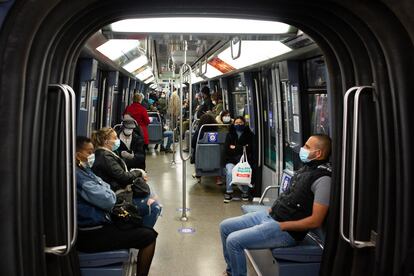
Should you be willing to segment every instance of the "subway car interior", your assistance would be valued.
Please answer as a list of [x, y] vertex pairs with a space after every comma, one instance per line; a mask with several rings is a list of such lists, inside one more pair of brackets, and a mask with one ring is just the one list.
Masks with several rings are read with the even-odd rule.
[[[411, 70], [414, 65], [414, 3], [410, 0], [343, 1], [337, 0], [214, 1], [204, 2], [184, 1], [40, 0], [0, 0], [0, 125], [4, 130], [0, 140], [1, 164], [0, 269], [2, 275], [80, 275], [84, 276], [181, 275], [261, 275], [265, 276], [334, 275], [414, 275], [413, 158], [414, 121], [410, 111], [414, 98]], [[85, 242], [79, 206], [85, 196], [80, 190], [78, 170], [87, 164], [80, 156], [79, 136], [90, 138], [82, 143], [94, 145], [96, 167], [100, 150], [122, 161], [128, 174], [140, 174], [150, 188], [151, 204], [158, 203], [152, 233], [157, 233], [155, 251], [148, 271], [142, 272], [140, 265], [146, 252], [131, 245], [93, 252], [83, 252], [81, 243]], [[322, 223], [291, 245], [278, 247], [266, 245], [244, 247], [242, 252], [247, 271], [230, 270], [222, 239], [223, 220], [259, 211], [273, 213], [274, 203], [293, 191], [299, 181], [297, 175], [306, 166], [302, 154], [314, 134], [330, 138], [328, 202]], [[230, 188], [230, 179], [244, 175], [234, 173], [243, 160], [229, 167], [229, 140], [233, 132], [240, 139], [248, 131], [250, 142], [241, 150], [248, 163], [249, 185]], [[135, 154], [125, 132], [132, 121], [134, 135], [141, 137], [142, 154], [140, 166], [130, 168], [129, 155]], [[128, 149], [121, 152], [115, 146], [100, 144], [97, 132], [109, 129]], [[137, 105], [148, 120], [143, 126], [131, 110]], [[103, 179], [113, 197], [121, 195], [91, 166], [87, 169]], [[118, 239], [108, 235], [107, 240]]]

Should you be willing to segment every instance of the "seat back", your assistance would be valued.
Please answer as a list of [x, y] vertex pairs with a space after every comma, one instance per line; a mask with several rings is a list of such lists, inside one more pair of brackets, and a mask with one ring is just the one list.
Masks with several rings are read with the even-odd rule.
[[163, 141], [163, 129], [162, 120], [160, 114], [157, 112], [148, 112], [148, 114], [150, 122], [148, 126], [147, 125], [149, 141], [152, 144], [156, 143], [154, 144], [162, 143]]
[[224, 166], [224, 145], [226, 133], [220, 132], [205, 132], [202, 138], [198, 141], [196, 150], [195, 163], [196, 174], [202, 176], [213, 176], [222, 175], [222, 171]]
[[153, 143], [157, 144], [162, 142], [163, 138], [162, 124], [160, 123], [151, 123], [147, 126], [148, 132], [149, 142], [153, 144]]

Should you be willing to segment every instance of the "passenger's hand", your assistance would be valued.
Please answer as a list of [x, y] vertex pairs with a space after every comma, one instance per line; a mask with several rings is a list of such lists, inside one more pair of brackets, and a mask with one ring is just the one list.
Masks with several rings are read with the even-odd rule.
[[268, 213], [270, 214], [272, 210], [271, 208], [268, 208]]
[[126, 151], [122, 151], [121, 153], [121, 157], [125, 158], [126, 159], [132, 159], [134, 158], [134, 154], [130, 153]]
[[147, 182], [149, 179], [150, 178], [146, 175], [142, 177], [144, 178], [143, 179]]
[[149, 200], [148, 198], [147, 205], [150, 206], [155, 202], [155, 199], [150, 198]]
[[230, 145], [230, 149], [235, 149], [237, 147], [234, 145]]

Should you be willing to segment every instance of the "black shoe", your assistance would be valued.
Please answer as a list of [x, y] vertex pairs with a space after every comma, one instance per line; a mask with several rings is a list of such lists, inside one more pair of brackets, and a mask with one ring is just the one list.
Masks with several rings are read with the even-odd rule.
[[174, 152], [170, 149], [165, 149], [163, 150], [167, 153], [172, 153]]
[[224, 196], [224, 203], [228, 203], [232, 201], [232, 194], [230, 193], [225, 193]]
[[249, 196], [248, 193], [242, 193], [241, 196], [242, 201], [248, 201], [249, 200]]
[[161, 147], [160, 150], [160, 152], [166, 151], [167, 150], [163, 147]]
[[[157, 143], [154, 147], [154, 150], [157, 150], [158, 149], [158, 145]], [[162, 151], [162, 148], [161, 149]]]

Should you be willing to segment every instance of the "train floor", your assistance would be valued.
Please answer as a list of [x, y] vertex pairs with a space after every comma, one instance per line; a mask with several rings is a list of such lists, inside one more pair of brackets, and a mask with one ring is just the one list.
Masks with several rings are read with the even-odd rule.
[[221, 221], [226, 218], [241, 215], [240, 206], [245, 202], [233, 201], [227, 204], [223, 203], [224, 185], [215, 185], [215, 177], [203, 177], [200, 184], [191, 177], [195, 167], [187, 161], [187, 194], [188, 222], [180, 221], [182, 201], [182, 162], [177, 152], [175, 157], [176, 165], [171, 165], [172, 154], [155, 151], [151, 145], [146, 161], [149, 178], [149, 183], [155, 190], [163, 207], [162, 215], [156, 223], [155, 228], [158, 234], [156, 249], [149, 276], [179, 275], [188, 276], [200, 276], [221, 275], [225, 268], [218, 226]]

